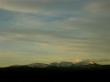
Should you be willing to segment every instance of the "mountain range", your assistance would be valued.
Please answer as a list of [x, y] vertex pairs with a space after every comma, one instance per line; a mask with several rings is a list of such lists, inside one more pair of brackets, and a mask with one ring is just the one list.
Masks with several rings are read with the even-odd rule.
[[[59, 82], [59, 81], [61, 82], [63, 81], [72, 82], [70, 81], [74, 82], [76, 80], [80, 80], [80, 82], [82, 82], [82, 78], [83, 80], [87, 80], [87, 78], [94, 81], [96, 80], [92, 80], [97, 78], [100, 80], [97, 82], [103, 81], [100, 79], [107, 78], [103, 80], [105, 81], [103, 82], [107, 82], [105, 80], [109, 79], [110, 73], [110, 65], [102, 65], [98, 64], [94, 61], [86, 61], [88, 60], [80, 62], [75, 63], [69, 62], [58, 62], [60, 63], [54, 62], [50, 64], [38, 63], [34, 63], [26, 65], [15, 65], [7, 67], [1, 68], [0, 69], [0, 80], [2, 79], [3, 81], [2, 82], [5, 80], [17, 82], [19, 81], [20, 82], [27, 81], [34, 82], [41, 81], [39, 82], [44, 81], [50, 81], [54, 82], [55, 81]], [[89, 82], [89, 81], [90, 80], [86, 81]]]
[[87, 61], [76, 62], [78, 63], [68, 62], [63, 61], [65, 62], [61, 62], [57, 63], [59, 62], [54, 62], [49, 64], [41, 63], [35, 63], [24, 65], [13, 65], [8, 67], [23, 67], [36, 68], [47, 68], [51, 67], [56, 68], [64, 68], [62, 67], [67, 68], [71, 68], [72, 67], [77, 68], [81, 67], [79, 68], [84, 67], [82, 68], [86, 67], [84, 68], [93, 67], [98, 67], [103, 65], [98, 64], [94, 61], [89, 61], [85, 60]]

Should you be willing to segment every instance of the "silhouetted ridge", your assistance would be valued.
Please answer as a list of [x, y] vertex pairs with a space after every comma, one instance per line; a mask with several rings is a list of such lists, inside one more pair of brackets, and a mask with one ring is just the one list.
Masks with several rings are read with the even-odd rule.
[[94, 61], [90, 61], [86, 60], [87, 61], [82, 61], [77, 63], [67, 62], [58, 62], [60, 63], [54, 62], [49, 64], [41, 63], [34, 63], [26, 65], [14, 65], [9, 67], [14, 67], [12, 68], [17, 67], [22, 67], [35, 68], [47, 68], [52, 67], [61, 68], [65, 67], [63, 68], [67, 67], [65, 68], [82, 68], [80, 67], [85, 68], [83, 67], [87, 68], [94, 67], [98, 67], [103, 66], [98, 64]]
[[[41, 82], [43, 79], [45, 82], [45, 79], [49, 80], [54, 79], [51, 81], [58, 79], [56, 80], [60, 79], [61, 80], [60, 82], [63, 80], [65, 81], [65, 80], [69, 81], [67, 80], [73, 80], [72, 81], [76, 79], [76, 80], [80, 80], [81, 79], [86, 80], [87, 78], [92, 79], [98, 77], [99, 79], [104, 77], [109, 78], [110, 72], [110, 65], [101, 65], [97, 64], [93, 61], [86, 61], [77, 63], [67, 62], [62, 62], [56, 63], [56, 62], [49, 64], [40, 63], [36, 63], [25, 65], [15, 65], [8, 67], [4, 68], [0, 68], [0, 79], [3, 78], [14, 79], [16, 78], [17, 80], [21, 79], [25, 79], [25, 81], [28, 81], [28, 79], [34, 80], [33, 79], [38, 81], [39, 79], [40, 81]], [[100, 82], [99, 80], [98, 82]]]

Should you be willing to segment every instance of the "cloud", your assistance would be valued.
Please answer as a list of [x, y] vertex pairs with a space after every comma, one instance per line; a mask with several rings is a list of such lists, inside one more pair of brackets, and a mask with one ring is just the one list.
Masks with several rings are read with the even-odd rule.
[[[61, 57], [63, 61], [63, 58], [66, 59], [73, 61], [77, 58], [80, 58], [81, 60], [89, 58], [92, 59], [96, 58], [99, 59], [99, 57], [104, 59], [105, 58], [106, 60], [106, 56], [109, 57], [110, 49], [109, 44], [110, 46], [110, 31], [109, 33], [110, 27], [109, 29], [110, 23], [110, 15], [108, 14], [109, 8], [109, 2], [103, 1], [99, 2], [99, 0], [91, 0], [93, 1], [87, 0], [0, 0], [0, 51], [4, 50], [4, 52], [9, 51], [14, 51], [24, 55], [24, 53], [27, 54], [33, 54], [40, 57], [41, 55], [46, 56], [50, 55], [56, 57], [62, 56]], [[102, 13], [103, 11], [103, 15], [99, 15], [101, 11]], [[82, 5], [85, 3], [86, 5]], [[48, 59], [50, 56], [46, 58]], [[84, 10], [83, 7], [81, 6], [84, 6]], [[12, 12], [9, 11], [14, 11]]]
[[35, 11], [36, 12], [37, 11], [39, 6], [38, 5], [40, 4], [37, 4], [37, 0], [30, 1], [26, 0], [21, 0], [23, 1], [19, 0], [0, 0], [0, 8], [2, 9], [14, 11], [27, 12], [31, 12]]
[[[65, 0], [0, 0], [0, 7], [1, 9], [11, 11], [25, 13], [32, 13], [42, 15], [49, 15], [47, 16], [53, 15], [51, 16], [56, 15], [54, 16], [58, 15], [62, 16], [63, 15], [73, 15], [72, 13], [76, 14], [78, 13], [76, 13], [78, 10], [76, 10], [76, 6], [78, 9], [80, 9], [80, 4], [82, 3], [79, 3], [79, 0], [75, 1], [77, 0], [67, 0], [69, 1]], [[78, 4], [79, 6], [78, 8], [77, 6]], [[76, 11], [76, 12], [72, 12], [75, 11]], [[69, 13], [70, 11], [71, 13]]]
[[[40, 18], [35, 19], [36, 16], [26, 16], [22, 15], [24, 16], [18, 16], [13, 20], [11, 21], [15, 24], [10, 24], [13, 26], [8, 26], [9, 30], [2, 31], [2, 28], [1, 31], [1, 35], [4, 35], [2, 36], [1, 37], [1, 41], [3, 42], [7, 41], [6, 42], [10, 41], [8, 42], [24, 41], [34, 43], [34, 42], [43, 43], [55, 44], [55, 45], [58, 44], [66, 45], [67, 48], [64, 48], [69, 51], [76, 50], [77, 52], [79, 48], [79, 51], [85, 51], [90, 52], [95, 51], [99, 52], [101, 49], [101, 52], [104, 52], [109, 49], [108, 47], [106, 48], [105, 49], [106, 45], [110, 44], [109, 41], [110, 40], [108, 36], [109, 34], [109, 28], [108, 28], [104, 26], [103, 28], [104, 23], [103, 16], [101, 21], [100, 18], [89, 17], [78, 17], [66, 18], [62, 20], [52, 21], [46, 21], [39, 19]], [[74, 45], [75, 43], [77, 45]], [[108, 21], [107, 19], [106, 21]], [[73, 42], [74, 44], [72, 44]], [[106, 24], [107, 26], [107, 23]], [[109, 23], [108, 24], [109, 26]], [[105, 37], [102, 37], [103, 36]], [[105, 42], [107, 43], [104, 43]], [[77, 48], [74, 48], [75, 47]]]
[[110, 1], [104, 0], [106, 1], [101, 1], [97, 0], [99, 1], [95, 1], [88, 3], [89, 4], [84, 7], [85, 9], [86, 10], [91, 13], [97, 14], [98, 12], [98, 14], [103, 13], [110, 13]]
[[110, 59], [98, 59], [100, 60], [96, 60], [96, 62], [102, 62], [100, 63], [106, 62], [110, 62]]
[[[0, 8], [3, 9], [11, 11], [23, 12], [30, 13], [35, 13], [49, 15], [56, 15], [58, 14], [63, 15], [61, 14], [65, 15], [63, 14], [68, 15], [66, 14], [71, 15], [72, 15], [76, 13], [77, 14], [83, 11], [83, 9], [81, 9], [84, 5], [84, 10], [85, 10], [91, 13], [101, 13], [104, 12], [102, 13], [106, 12], [105, 13], [109, 12], [110, 8], [110, 1], [106, 0], [105, 1], [103, 0], [99, 1], [99, 0], [94, 1], [96, 0], [90, 1], [91, 0], [86, 1], [88, 0], [79, 1], [81, 0], [67, 0], [69, 1], [65, 0], [30, 0], [32, 1], [28, 0], [0, 0]], [[82, 3], [83, 2], [85, 3]]]

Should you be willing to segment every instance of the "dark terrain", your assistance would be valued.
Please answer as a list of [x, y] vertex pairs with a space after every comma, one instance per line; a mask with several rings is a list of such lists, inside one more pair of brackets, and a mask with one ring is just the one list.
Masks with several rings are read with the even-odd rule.
[[110, 82], [110, 65], [103, 65], [93, 64], [83, 65], [65, 64], [65, 63], [60, 65], [56, 64], [49, 65], [43, 64], [36, 64], [17, 66], [12, 66], [4, 68], [0, 68], [0, 80], [1, 80], [0, 82], [3, 81], [9, 81], [20, 82], [29, 81], [31, 82], [36, 81], [40, 81], [40, 82], [44, 81], [48, 82], [46, 81], [56, 82], [61, 81], [59, 82], [64, 81], [70, 82], [69, 81], [75, 82], [78, 81], [88, 81], [86, 82], [92, 81], [92, 82], [97, 80], [97, 82], [104, 80], [102, 81], [106, 82]]

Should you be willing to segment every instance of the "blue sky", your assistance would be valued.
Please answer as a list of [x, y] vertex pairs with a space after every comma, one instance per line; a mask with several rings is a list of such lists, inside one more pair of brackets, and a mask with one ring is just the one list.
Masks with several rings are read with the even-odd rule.
[[110, 36], [110, 4], [110, 0], [0, 0], [0, 66], [6, 66], [16, 64], [27, 64], [36, 62], [47, 63], [55, 62], [66, 61], [76, 62], [77, 60], [81, 61], [89, 59], [94, 60], [99, 63], [104, 64], [110, 64]]

